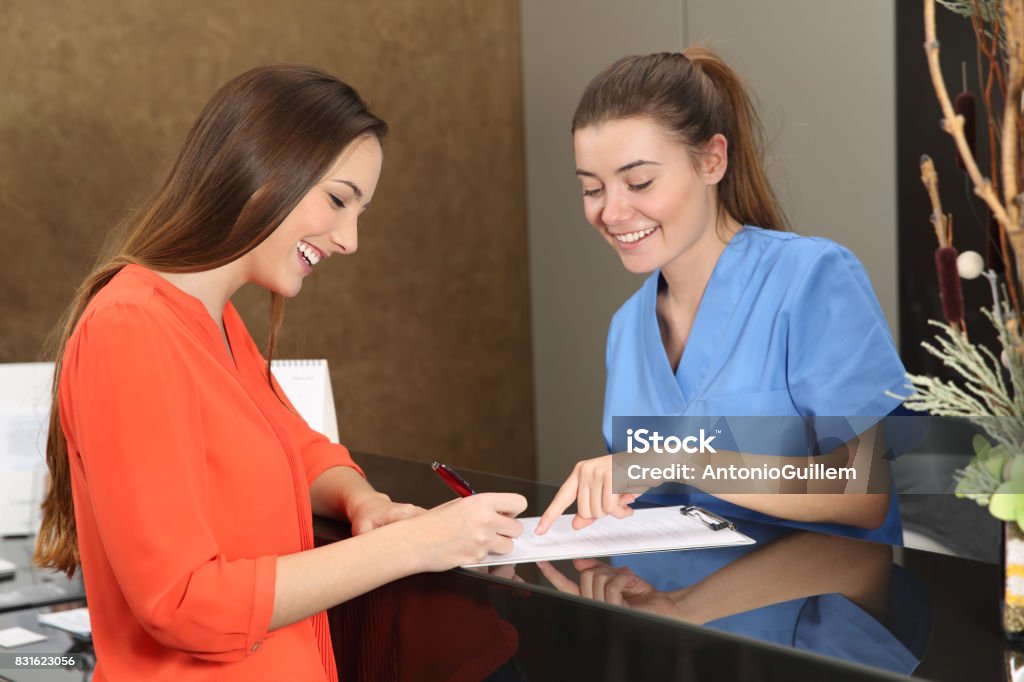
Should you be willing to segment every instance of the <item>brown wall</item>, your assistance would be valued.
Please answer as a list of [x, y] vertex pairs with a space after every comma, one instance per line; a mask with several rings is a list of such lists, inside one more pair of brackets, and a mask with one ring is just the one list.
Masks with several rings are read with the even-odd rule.
[[[0, 362], [36, 360], [42, 341], [97, 254], [106, 230], [132, 208], [154, 183], [203, 103], [221, 83], [255, 64], [299, 60], [325, 68], [355, 85], [393, 130], [385, 146], [384, 172], [373, 206], [361, 222], [359, 253], [318, 270], [288, 307], [279, 357], [327, 357], [330, 362], [343, 442], [360, 449], [526, 476], [535, 473], [523, 158], [519, 26], [515, 0], [383, 0], [307, 0], [301, 3], [214, 1], [188, 3], [48, 0], [43, 2], [0, 0], [0, 275]], [[256, 339], [266, 338], [266, 307], [263, 292], [242, 290], [235, 300]]]

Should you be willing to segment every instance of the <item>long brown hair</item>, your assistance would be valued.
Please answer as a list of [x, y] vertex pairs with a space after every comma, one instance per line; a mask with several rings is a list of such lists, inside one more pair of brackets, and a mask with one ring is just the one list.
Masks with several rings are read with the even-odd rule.
[[[133, 263], [158, 271], [181, 273], [205, 271], [230, 263], [257, 246], [272, 233], [308, 191], [325, 174], [344, 148], [361, 136], [371, 135], [382, 141], [388, 125], [372, 113], [354, 89], [337, 78], [309, 66], [282, 64], [254, 68], [225, 83], [205, 106], [186, 137], [165, 180], [137, 214], [128, 220], [106, 247], [106, 253], [82, 283], [52, 335], [49, 343], [55, 366], [46, 456], [50, 476], [34, 558], [37, 565], [59, 569], [71, 575], [80, 563], [71, 488], [67, 441], [61, 425], [58, 396], [64, 349], [88, 303], [125, 265]], [[283, 316], [283, 297], [271, 291], [271, 321], [267, 355], [267, 374]]]
[[680, 53], [660, 53], [622, 58], [597, 75], [586, 88], [573, 117], [572, 131], [609, 121], [633, 117], [648, 117], [675, 137], [690, 150], [691, 158], [697, 158], [701, 149], [717, 133], [727, 138], [728, 169], [718, 185], [718, 208], [742, 223], [778, 230], [787, 230], [787, 222], [763, 169], [764, 129], [741, 79], [719, 56], [706, 47], [692, 46]]

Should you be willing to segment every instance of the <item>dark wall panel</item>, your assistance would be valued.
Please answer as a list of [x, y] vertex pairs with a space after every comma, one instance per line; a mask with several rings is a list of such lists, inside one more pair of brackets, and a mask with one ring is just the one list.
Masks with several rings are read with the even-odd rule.
[[[973, 187], [965, 172], [957, 168], [954, 139], [940, 129], [941, 110], [931, 81], [923, 45], [924, 26], [921, 2], [897, 2], [897, 121], [899, 282], [901, 355], [908, 371], [951, 379], [955, 376], [920, 346], [934, 338], [937, 330], [927, 320], [943, 320], [933, 255], [938, 243], [929, 219], [932, 211], [926, 190], [921, 181], [920, 158], [923, 153], [932, 157], [939, 175], [940, 193], [944, 211], [953, 214], [954, 244], [960, 253], [972, 249], [986, 256], [988, 241], [988, 209], [973, 193]], [[947, 87], [954, 99], [963, 89], [962, 65], [966, 66], [967, 90], [976, 96], [978, 104], [977, 134], [979, 167], [989, 176], [988, 140], [980, 91], [976, 45], [970, 21], [938, 5], [936, 19], [941, 65]], [[998, 347], [992, 326], [979, 311], [993, 302], [987, 279], [981, 277], [963, 283], [966, 322], [971, 338], [993, 348]]]
[[[332, 261], [308, 279], [302, 293], [288, 304], [280, 357], [328, 357], [331, 366], [342, 439], [354, 448], [530, 476], [535, 472], [523, 164], [519, 22], [515, 1], [431, 0], [268, 2], [138, 3], [0, 0], [0, 278], [3, 333], [0, 337], [0, 362], [30, 361], [98, 253], [105, 235], [152, 188], [200, 107], [222, 82], [252, 66], [275, 61], [301, 61], [323, 67], [355, 85], [393, 128], [385, 148], [384, 174], [372, 207], [361, 223], [359, 254]], [[242, 290], [235, 300], [255, 337], [262, 342], [266, 332], [266, 307], [263, 292]]]

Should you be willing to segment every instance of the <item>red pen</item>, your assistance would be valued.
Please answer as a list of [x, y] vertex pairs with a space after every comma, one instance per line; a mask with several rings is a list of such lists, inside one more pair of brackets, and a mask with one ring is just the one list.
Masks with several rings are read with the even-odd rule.
[[434, 460], [431, 466], [434, 471], [439, 475], [446, 485], [461, 497], [465, 497], [476, 494], [471, 485], [459, 474], [449, 467]]

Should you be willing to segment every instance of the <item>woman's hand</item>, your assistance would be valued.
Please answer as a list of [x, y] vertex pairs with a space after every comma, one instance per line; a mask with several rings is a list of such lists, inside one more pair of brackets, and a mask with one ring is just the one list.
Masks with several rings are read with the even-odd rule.
[[538, 562], [538, 566], [543, 574], [555, 588], [562, 592], [657, 615], [679, 619], [683, 616], [672, 594], [656, 590], [648, 583], [634, 574], [628, 567], [615, 568], [594, 559], [577, 559], [572, 562], [579, 573], [579, 584], [573, 582], [548, 562]]
[[451, 501], [429, 510], [403, 523], [413, 532], [408, 538], [409, 550], [418, 556], [421, 571], [443, 571], [458, 566], [481, 562], [489, 553], [506, 554], [512, 550], [514, 539], [522, 534], [522, 523], [513, 517], [525, 510], [528, 501], [521, 495], [510, 493], [482, 493]]
[[423, 508], [414, 505], [394, 502], [385, 494], [374, 491], [363, 495], [351, 504], [347, 511], [353, 535], [358, 535], [395, 522], [414, 517], [427, 511]]
[[563, 484], [542, 516], [535, 532], [539, 535], [545, 533], [562, 513], [575, 501], [577, 505], [577, 511], [571, 526], [576, 530], [584, 528], [603, 516], [610, 515], [616, 518], [624, 518], [633, 514], [633, 510], [628, 505], [637, 499], [637, 494], [616, 494], [612, 492], [612, 454], [578, 462], [569, 477]]

